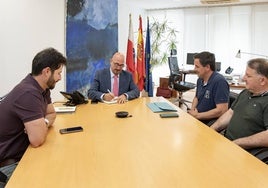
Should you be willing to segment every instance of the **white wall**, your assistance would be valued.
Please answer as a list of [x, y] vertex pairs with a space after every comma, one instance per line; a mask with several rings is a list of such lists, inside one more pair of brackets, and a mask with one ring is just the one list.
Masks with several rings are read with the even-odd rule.
[[[134, 34], [134, 42], [136, 47], [138, 24], [138, 17], [141, 13], [143, 20], [143, 30], [146, 31], [146, 18], [147, 14], [151, 16], [157, 15], [161, 17], [166, 16], [172, 22], [179, 32], [179, 40], [178, 59], [181, 65], [185, 65], [187, 52], [197, 52], [203, 50], [210, 50], [216, 53], [216, 58], [223, 63], [223, 72], [228, 65], [234, 66], [235, 71], [241, 71], [241, 67], [245, 67], [245, 62], [253, 56], [242, 55], [243, 59], [234, 59], [237, 49], [247, 52], [263, 54], [268, 54], [268, 48], [266, 47], [268, 42], [267, 32], [268, 28], [267, 22], [268, 16], [268, 5], [244, 6], [240, 6], [228, 8], [198, 9], [183, 9], [145, 12], [134, 0], [132, 4], [127, 4], [122, 0], [118, 0], [119, 49], [122, 53], [126, 53], [129, 22], [129, 13], [132, 13], [132, 18]], [[35, 54], [46, 47], [53, 47], [65, 54], [65, 1], [45, 0], [0, 0], [0, 21], [1, 25], [0, 34], [0, 63], [1, 67], [0, 82], [0, 96], [4, 95], [10, 91], [15, 85], [31, 71], [31, 62]], [[167, 66], [163, 66], [153, 70], [153, 80], [158, 85], [159, 77], [169, 75], [169, 70]], [[65, 89], [65, 75], [63, 75], [63, 80], [58, 83], [56, 87], [52, 92], [52, 97], [54, 101], [64, 99], [58, 92]], [[227, 44], [222, 36], [228, 37]], [[234, 45], [230, 42], [236, 43]]]
[[[147, 14], [161, 20], [164, 16], [168, 20], [174, 22], [172, 26], [179, 31], [179, 45], [177, 50], [178, 54], [178, 59], [179, 65], [185, 69], [193, 68], [193, 66], [185, 65], [187, 52], [193, 52], [210, 51], [214, 53], [216, 57], [216, 61], [221, 62], [221, 73], [224, 73], [227, 67], [230, 66], [234, 68], [233, 74], [239, 75], [243, 75], [246, 67], [246, 62], [250, 59], [258, 56], [242, 54], [240, 59], [234, 57], [239, 49], [243, 52], [248, 52], [258, 54], [262, 54], [268, 56], [268, 50], [267, 46], [268, 40], [267, 34], [268, 24], [266, 24], [268, 17], [268, 3], [259, 5], [228, 6], [224, 7], [208, 7], [190, 8], [171, 10], [161, 10], [149, 11]], [[153, 76], [158, 71], [156, 68], [153, 73]], [[160, 70], [158, 74], [164, 73]], [[164, 66], [162, 70], [167, 70]], [[155, 75], [153, 79], [158, 79]], [[191, 75], [187, 75], [186, 79]]]
[[131, 14], [132, 20], [133, 29], [134, 35], [134, 45], [136, 50], [138, 32], [139, 20], [139, 15], [143, 16], [142, 17], [142, 21], [143, 29], [144, 32], [146, 29], [146, 22], [145, 11], [136, 5], [138, 5], [137, 3], [129, 4], [127, 3], [123, 0], [118, 0], [118, 28], [119, 42], [118, 40], [119, 49], [122, 53], [126, 54], [127, 47], [127, 43], [129, 30], [129, 14]]
[[[36, 53], [47, 47], [54, 47], [65, 55], [65, 2], [56, 0], [0, 0], [0, 21], [1, 25], [0, 34], [0, 63], [1, 67], [0, 82], [0, 96], [2, 96], [9, 92], [11, 89], [31, 71], [31, 62]], [[53, 99], [61, 98], [60, 94], [56, 91], [64, 90], [65, 85], [64, 80], [57, 83], [56, 87], [52, 92]], [[65, 78], [65, 73], [62, 77]]]
[[[31, 71], [31, 63], [35, 54], [41, 50], [48, 47], [54, 47], [64, 54], [65, 54], [65, 1], [53, 0], [0, 0], [0, 21], [1, 25], [0, 36], [0, 63], [1, 67], [0, 82], [0, 97], [7, 93]], [[119, 28], [119, 51], [126, 54], [129, 22], [129, 14], [132, 13], [132, 19], [135, 41], [137, 37], [138, 24], [138, 20], [140, 13], [143, 17], [144, 11], [134, 3], [130, 6], [123, 1], [125, 0], [118, 0], [118, 10], [119, 14], [118, 18]], [[63, 74], [63, 80], [57, 83], [56, 87], [52, 92], [52, 97], [53, 101], [61, 100], [64, 98], [60, 95], [59, 91], [65, 90], [65, 74]], [[146, 26], [145, 17], [143, 23], [143, 29]]]

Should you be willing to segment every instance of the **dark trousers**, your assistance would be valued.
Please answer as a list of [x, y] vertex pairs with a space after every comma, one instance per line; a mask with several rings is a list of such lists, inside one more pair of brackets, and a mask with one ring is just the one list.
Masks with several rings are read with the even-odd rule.
[[265, 163], [268, 164], [268, 147], [263, 147], [261, 148], [255, 148], [246, 150], [248, 151], [248, 152], [256, 157]]
[[212, 119], [208, 120], [199, 120], [208, 126], [210, 127], [217, 119]]

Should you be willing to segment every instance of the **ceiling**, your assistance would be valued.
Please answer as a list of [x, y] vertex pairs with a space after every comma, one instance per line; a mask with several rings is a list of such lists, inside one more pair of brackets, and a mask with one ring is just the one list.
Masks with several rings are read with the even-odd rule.
[[[202, 4], [200, 1], [202, 0], [124, 0], [124, 1], [134, 5], [137, 6], [137, 5], [141, 8], [149, 10], [152, 9], [168, 9], [175, 8], [192, 7], [209, 6], [213, 6], [226, 5], [231, 4], [229, 3], [221, 3], [213, 4], [207, 5], [209, 4]], [[234, 3], [231, 3], [232, 4], [242, 4], [261, 3], [268, 2], [268, 0], [204, 0], [207, 1], [212, 1], [216, 2], [221, 1], [219, 2], [229, 1]], [[239, 2], [234, 2], [236, 1], [238, 1]]]

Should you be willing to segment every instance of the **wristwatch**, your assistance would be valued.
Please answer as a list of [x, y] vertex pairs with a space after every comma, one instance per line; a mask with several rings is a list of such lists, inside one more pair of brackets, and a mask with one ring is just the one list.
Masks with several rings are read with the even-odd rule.
[[45, 118], [44, 121], [45, 119], [45, 123], [48, 128], [49, 126], [49, 120]]

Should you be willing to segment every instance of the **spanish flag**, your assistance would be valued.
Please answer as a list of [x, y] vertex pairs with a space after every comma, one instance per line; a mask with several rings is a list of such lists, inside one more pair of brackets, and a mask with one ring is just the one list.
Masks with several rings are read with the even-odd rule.
[[140, 91], [142, 91], [144, 89], [145, 73], [145, 67], [144, 50], [143, 32], [142, 27], [142, 19], [140, 15], [139, 18], [139, 25], [138, 34], [137, 51], [137, 84]]

